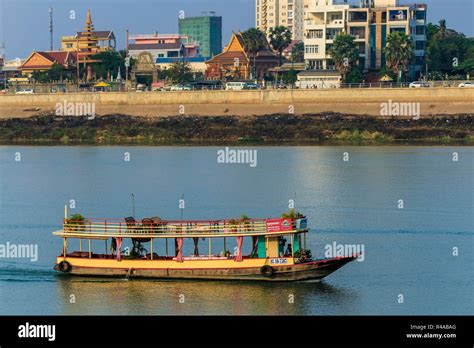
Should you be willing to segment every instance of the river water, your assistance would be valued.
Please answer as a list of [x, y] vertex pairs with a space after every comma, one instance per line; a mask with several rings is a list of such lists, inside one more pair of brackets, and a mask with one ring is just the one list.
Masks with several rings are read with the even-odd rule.
[[[0, 244], [32, 244], [38, 246], [37, 260], [7, 257], [0, 258], [0, 314], [254, 314], [277, 315], [464, 314], [473, 314], [474, 244], [473, 194], [474, 190], [474, 151], [473, 147], [403, 146], [360, 147], [342, 146], [250, 147], [241, 149], [257, 150], [256, 167], [249, 164], [217, 163], [218, 147], [62, 146], [0, 146]], [[184, 195], [184, 219], [215, 219], [235, 217], [245, 214], [251, 217], [280, 216], [293, 198], [297, 209], [307, 214], [312, 231], [308, 240], [309, 247], [317, 258], [323, 258], [328, 244], [356, 244], [364, 247], [364, 259], [347, 265], [320, 282], [274, 283], [163, 281], [87, 278], [70, 278], [55, 274], [52, 267], [63, 242], [50, 232], [60, 229], [65, 205], [74, 200], [75, 206], [70, 212], [92, 217], [124, 217], [132, 215], [131, 192], [135, 195], [136, 217], [159, 216], [166, 219], [180, 219], [178, 200]], [[192, 245], [185, 245], [184, 253], [191, 253]], [[221, 245], [214, 245], [213, 253], [219, 253]], [[103, 251], [102, 242], [93, 246]]]

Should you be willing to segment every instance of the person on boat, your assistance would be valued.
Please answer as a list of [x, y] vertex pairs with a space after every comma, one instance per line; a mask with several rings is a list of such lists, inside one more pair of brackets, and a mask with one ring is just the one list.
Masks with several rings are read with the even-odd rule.
[[115, 255], [116, 249], [117, 251], [117, 246], [116, 239], [114, 238], [112, 238], [110, 249], [112, 253], [112, 255]]
[[292, 254], [292, 246], [290, 242], [287, 246], [287, 248], [285, 252], [285, 256], [291, 256]]

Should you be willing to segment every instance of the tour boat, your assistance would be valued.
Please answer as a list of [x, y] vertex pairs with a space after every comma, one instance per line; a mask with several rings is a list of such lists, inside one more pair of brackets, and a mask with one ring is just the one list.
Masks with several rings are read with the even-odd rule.
[[[299, 214], [287, 214], [291, 217], [260, 219], [250, 219], [246, 217], [238, 219], [202, 221], [187, 220], [169, 221], [158, 218], [145, 218], [138, 221], [131, 217], [123, 219], [88, 219], [82, 218], [75, 220], [67, 217], [67, 209], [66, 208], [63, 229], [52, 233], [64, 239], [61, 255], [57, 257], [54, 269], [65, 274], [81, 276], [172, 279], [235, 280], [268, 281], [297, 281], [321, 279], [358, 257], [358, 255], [325, 259], [312, 259], [311, 253], [307, 248], [307, 218]], [[105, 253], [92, 252], [91, 241], [105, 240]], [[194, 252], [190, 255], [183, 255], [183, 242], [186, 238], [194, 242]], [[242, 248], [244, 238], [249, 238], [252, 250], [249, 255], [243, 255]], [[69, 240], [79, 240], [79, 251], [68, 252]], [[222, 251], [214, 255], [212, 245], [217, 238], [221, 238]], [[208, 252], [204, 255], [199, 252], [199, 241], [207, 240]], [[133, 248], [124, 251], [121, 246], [126, 238], [131, 238]], [[158, 253], [160, 242], [162, 252]], [[84, 240], [88, 245], [83, 248]]]

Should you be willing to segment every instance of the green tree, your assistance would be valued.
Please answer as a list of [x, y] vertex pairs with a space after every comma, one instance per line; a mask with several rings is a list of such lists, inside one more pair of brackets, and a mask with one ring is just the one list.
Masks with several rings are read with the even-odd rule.
[[385, 55], [386, 59], [387, 68], [392, 70], [396, 75], [399, 82], [400, 77], [400, 73], [408, 70], [408, 66], [414, 55], [414, 47], [412, 39], [408, 36], [403, 33], [399, 32], [392, 32], [388, 37], [386, 46], [384, 50]]
[[470, 61], [472, 57], [471, 52], [471, 48], [474, 44], [474, 40], [466, 38], [464, 34], [455, 31], [447, 28], [445, 20], [441, 20], [439, 25], [428, 24], [427, 29], [427, 49], [426, 47], [428, 65], [431, 72], [432, 76], [441, 76], [459, 74], [468, 74], [472, 69]]
[[352, 36], [343, 33], [336, 36], [334, 40], [333, 44], [329, 51], [336, 68], [340, 73], [342, 77], [344, 82], [346, 81], [346, 76], [351, 69], [353, 65], [358, 61], [359, 53], [357, 47]]
[[174, 83], [184, 83], [189, 82], [193, 80], [193, 74], [191, 66], [189, 62], [177, 61], [178, 62], [173, 62], [167, 70], [166, 74], [168, 78]]
[[283, 50], [287, 48], [292, 42], [291, 35], [292, 37], [291, 31], [287, 27], [283, 26], [276, 26], [270, 30], [270, 44], [274, 50], [278, 52], [279, 58], [279, 66], [283, 65], [282, 64], [282, 54]]
[[46, 71], [34, 71], [32, 74], [32, 78], [37, 82], [42, 83], [46, 83], [56, 81], [60, 81], [69, 76], [68, 72], [65, 71], [64, 67], [60, 64], [54, 63], [50, 69]]
[[474, 73], [474, 40], [471, 40], [470, 46], [467, 53], [459, 66], [458, 70], [460, 74], [461, 73], [468, 74], [472, 76]]
[[291, 54], [291, 60], [295, 63], [305, 62], [304, 61], [304, 43], [302, 42], [298, 42], [293, 48]]
[[93, 59], [100, 61], [92, 64], [93, 73], [100, 78], [105, 79], [107, 76], [109, 74], [115, 78], [116, 78], [118, 72], [119, 66], [123, 79], [125, 74], [125, 51], [112, 51], [102, 52], [93, 56]]
[[264, 48], [266, 40], [265, 35], [262, 31], [256, 28], [251, 28], [241, 34], [244, 42], [244, 49], [249, 55], [252, 62], [252, 74], [253, 78], [256, 78], [256, 59], [258, 52]]
[[294, 84], [297, 80], [297, 73], [296, 71], [292, 69], [292, 70], [285, 72], [282, 75], [282, 79], [283, 83], [288, 84]]
[[361, 70], [358, 66], [354, 66], [349, 72], [346, 76], [346, 82], [349, 83], [357, 84], [358, 83], [362, 83], [364, 80], [364, 76]]

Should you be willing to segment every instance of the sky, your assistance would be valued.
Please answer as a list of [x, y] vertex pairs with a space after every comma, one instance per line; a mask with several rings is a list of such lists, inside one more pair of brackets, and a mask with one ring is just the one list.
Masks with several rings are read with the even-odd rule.
[[[122, 49], [125, 45], [125, 31], [128, 27], [130, 34], [165, 33], [178, 33], [178, 14], [183, 10], [185, 16], [197, 16], [206, 11], [214, 11], [223, 18], [223, 46], [227, 43], [233, 31], [245, 30], [255, 25], [255, 0], [0, 0], [0, 53], [3, 53], [2, 44], [4, 44], [4, 52], [7, 59], [25, 58], [34, 50], [49, 50], [50, 45], [48, 8], [52, 5], [54, 13], [54, 48], [58, 49], [60, 45], [60, 36], [71, 35], [83, 28], [88, 7], [91, 7], [92, 19], [96, 30], [113, 30], [117, 39], [117, 48]], [[435, 23], [444, 18], [448, 26], [469, 36], [474, 37], [474, 0], [402, 0], [402, 3], [420, 2], [428, 4], [428, 20]], [[76, 14], [71, 17], [71, 10]]]

